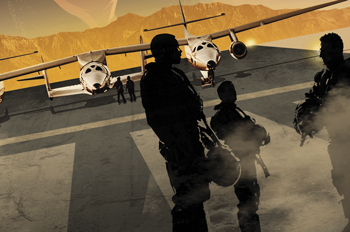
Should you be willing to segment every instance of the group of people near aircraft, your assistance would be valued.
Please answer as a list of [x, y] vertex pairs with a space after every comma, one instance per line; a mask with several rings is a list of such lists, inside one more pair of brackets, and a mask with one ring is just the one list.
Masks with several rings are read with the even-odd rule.
[[[126, 101], [127, 102], [124, 95], [124, 91], [123, 84], [120, 77], [118, 77], [116, 82], [115, 83], [113, 87], [114, 88], [117, 90], [118, 96], [118, 103], [121, 104], [120, 99], [121, 96], [125, 105]], [[130, 96], [130, 100], [131, 102], [136, 101], [135, 89], [134, 85], [134, 81], [132, 80], [131, 80], [130, 76], [127, 77], [126, 87], [126, 91], [128, 92]]]
[[[208, 228], [203, 203], [210, 198], [209, 182], [213, 182], [222, 186], [234, 186], [234, 191], [239, 201], [237, 215], [241, 232], [261, 232], [259, 215], [257, 213], [259, 205], [260, 189], [257, 179], [256, 164], [259, 159], [260, 147], [270, 143], [270, 135], [266, 130], [236, 105], [236, 93], [234, 84], [230, 81], [224, 81], [218, 86], [217, 91], [221, 103], [215, 106], [216, 114], [211, 117], [210, 127], [203, 112], [203, 104], [201, 99], [183, 71], [172, 66], [179, 63], [181, 59], [181, 52], [178, 42], [172, 34], [159, 34], [154, 37], [151, 43], [151, 51], [155, 58], [155, 62], [148, 64], [140, 83], [142, 104], [145, 110], [148, 124], [159, 138], [159, 150], [165, 161], [170, 183], [174, 191], [173, 201], [175, 205], [171, 212], [174, 232], [183, 232], [190, 231], [207, 232]], [[349, 111], [344, 106], [350, 106], [350, 59], [344, 60], [342, 39], [336, 33], [328, 33], [321, 38], [321, 51], [320, 56], [323, 60], [326, 68], [315, 75], [315, 85], [306, 95], [306, 99], [296, 107], [294, 124], [296, 130], [304, 140], [326, 126], [331, 139], [329, 151], [333, 167], [332, 173], [333, 183], [340, 195], [344, 197], [342, 204], [346, 218], [350, 219], [350, 176], [347, 171], [350, 160], [349, 150], [350, 124], [347, 119]], [[349, 223], [342, 232], [350, 231]], [[265, 167], [265, 176], [269, 175]], [[225, 141], [225, 147], [220, 141]]]
[[[260, 192], [255, 165], [257, 160], [264, 171], [266, 177], [270, 175], [260, 156], [260, 147], [270, 143], [270, 135], [266, 130], [236, 105], [236, 93], [234, 84], [227, 80], [218, 86], [217, 90], [221, 103], [215, 106], [216, 114], [211, 117], [210, 126], [203, 112], [203, 102], [183, 71], [172, 66], [181, 60], [181, 50], [178, 45], [185, 45], [185, 53], [191, 65], [202, 71], [204, 79], [210, 79], [210, 83], [214, 86], [214, 71], [221, 59], [220, 52], [216, 45], [212, 43], [212, 39], [229, 36], [232, 42], [229, 49], [230, 54], [237, 59], [245, 58], [247, 51], [246, 46], [236, 38], [236, 33], [258, 27], [328, 6], [346, 1], [345, 0], [334, 1], [260, 20], [202, 36], [189, 35], [186, 25], [199, 20], [186, 21], [179, 1], [182, 23], [170, 26], [183, 25], [186, 39], [177, 39], [172, 34], [160, 34], [154, 37], [150, 44], [142, 44], [85, 53], [5, 73], [0, 75], [0, 103], [3, 97], [4, 89], [2, 81], [42, 70], [49, 98], [81, 94], [91, 95], [105, 92], [113, 87], [118, 90], [118, 103], [126, 102], [122, 80], [113, 78], [106, 64], [106, 56], [140, 51], [142, 64], [141, 68], [142, 72], [136, 74], [142, 76], [140, 84], [142, 104], [145, 110], [148, 124], [159, 138], [159, 150], [165, 161], [170, 183], [174, 191], [173, 201], [175, 205], [171, 212], [174, 232], [207, 232], [208, 228], [203, 203], [210, 198], [209, 182], [213, 182], [222, 186], [234, 186], [234, 191], [239, 201], [237, 215], [241, 232], [261, 232], [258, 212]], [[348, 116], [350, 77], [350, 60], [343, 60], [343, 42], [338, 35], [332, 33], [321, 37], [321, 57], [327, 67], [314, 76], [315, 85], [306, 95], [306, 100], [296, 107], [294, 124], [296, 131], [302, 136], [301, 146], [307, 137], [312, 135], [326, 125], [331, 139], [329, 151], [333, 168], [332, 173], [333, 183], [339, 194], [344, 197], [342, 204], [346, 219], [350, 217], [350, 179], [347, 168], [350, 162], [349, 149], [350, 128]], [[77, 61], [81, 64], [80, 84], [72, 86], [51, 89], [45, 70]], [[136, 101], [134, 82], [128, 77], [126, 88], [130, 96], [130, 101]], [[155, 60], [144, 68], [145, 51], [150, 49]], [[342, 232], [350, 231], [349, 223]]]

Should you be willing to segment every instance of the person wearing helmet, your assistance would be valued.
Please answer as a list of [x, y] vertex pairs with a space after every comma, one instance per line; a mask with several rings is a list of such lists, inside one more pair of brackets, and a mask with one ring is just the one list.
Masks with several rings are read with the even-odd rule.
[[[333, 184], [336, 188], [340, 196], [343, 196], [342, 204], [345, 217], [350, 220], [350, 173], [347, 171], [350, 164], [350, 142], [350, 124], [348, 119], [350, 112], [350, 59], [344, 60], [343, 53], [343, 42], [340, 36], [335, 33], [329, 33], [320, 38], [321, 44], [320, 55], [326, 68], [316, 74], [314, 78], [314, 85], [310, 91], [305, 94], [305, 100], [299, 103], [295, 111], [294, 126], [296, 130], [302, 137], [301, 147], [307, 136], [312, 138], [314, 134], [325, 126], [329, 134], [330, 142], [328, 146], [328, 150], [332, 166], [331, 175], [333, 180]], [[350, 231], [350, 223], [344, 228], [343, 232]]]
[[203, 176], [205, 171], [200, 163], [205, 159], [204, 148], [200, 140], [198, 124], [198, 120], [205, 117], [202, 110], [202, 101], [183, 71], [177, 68], [173, 67], [173, 64], [179, 64], [181, 59], [181, 51], [178, 43], [174, 36], [170, 34], [159, 34], [154, 37], [151, 42], [151, 51], [156, 61], [146, 65], [146, 70], [140, 82], [141, 95], [141, 99], [146, 115], [148, 124], [159, 138], [159, 146], [160, 152], [166, 162], [166, 167], [170, 181], [175, 193], [172, 199], [175, 205], [171, 212], [174, 232], [184, 232], [191, 231], [204, 232], [208, 231], [203, 203], [210, 198], [209, 182]]
[[126, 100], [124, 96], [123, 82], [122, 84], [121, 79], [122, 78], [118, 77], [116, 82], [115, 83], [114, 88], [117, 89], [118, 97], [118, 103], [121, 104], [120, 101], [120, 95], [122, 98], [125, 105], [126, 102]]
[[[241, 168], [241, 175], [235, 186], [234, 184], [235, 193], [239, 201], [237, 214], [240, 228], [242, 232], [260, 232], [260, 224], [259, 217], [257, 213], [259, 203], [260, 189], [257, 179], [255, 163], [258, 157], [260, 162], [261, 156], [255, 156], [260, 153], [260, 146], [268, 144], [270, 141], [270, 137], [267, 133], [264, 127], [259, 125], [239, 108], [235, 105], [237, 100], [235, 88], [231, 81], [225, 81], [216, 89], [221, 100], [220, 104], [215, 106], [214, 109], [217, 110], [216, 114], [212, 117], [210, 123], [211, 127], [216, 133], [219, 139], [224, 140], [226, 145], [228, 145], [232, 150], [235, 156], [239, 157]], [[266, 168], [265, 173], [266, 177], [269, 175]]]

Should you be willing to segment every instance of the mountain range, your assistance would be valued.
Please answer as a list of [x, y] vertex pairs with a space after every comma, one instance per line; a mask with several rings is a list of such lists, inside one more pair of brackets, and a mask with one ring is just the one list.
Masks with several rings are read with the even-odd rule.
[[[181, 26], [154, 31], [146, 32], [142, 30], [181, 22], [179, 6], [165, 7], [150, 16], [144, 17], [129, 13], [118, 18], [106, 27], [89, 29], [81, 32], [62, 32], [48, 36], [30, 39], [22, 37], [16, 37], [0, 35], [0, 43], [1, 57], [11, 56], [38, 51], [37, 54], [1, 61], [1, 73], [41, 63], [43, 61], [50, 61], [90, 51], [110, 48], [134, 44], [138, 44], [141, 35], [145, 43], [149, 43], [155, 34], [162, 33], [172, 33], [178, 38], [183, 38], [184, 34]], [[350, 26], [350, 8], [322, 10], [315, 11], [237, 34], [240, 41], [246, 42], [252, 39], [258, 44], [288, 38], [325, 31], [348, 27]], [[261, 19], [288, 12], [295, 9], [273, 10], [262, 5], [246, 5], [234, 6], [217, 2], [209, 4], [197, 4], [193, 6], [183, 6], [186, 21], [226, 13], [224, 16], [187, 25], [189, 32], [194, 35], [200, 35], [230, 28]], [[140, 66], [140, 60], [138, 52], [133, 54], [111, 56], [107, 57], [107, 62], [111, 71]], [[55, 68], [48, 71], [50, 81], [55, 82], [79, 77], [79, 64], [64, 65], [61, 69]], [[7, 91], [30, 86], [44, 84], [42, 80], [18, 82], [14, 79], [5, 81], [5, 87]], [[230, 42], [230, 38], [222, 38], [214, 41], [221, 50], [228, 50]]]

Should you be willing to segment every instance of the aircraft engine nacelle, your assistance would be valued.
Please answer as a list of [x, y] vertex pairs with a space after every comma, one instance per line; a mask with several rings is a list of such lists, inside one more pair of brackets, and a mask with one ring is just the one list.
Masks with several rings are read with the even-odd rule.
[[235, 41], [237, 42], [232, 42], [230, 46], [229, 51], [232, 57], [238, 60], [241, 59], [243, 59], [247, 54], [247, 48], [245, 44], [239, 41]]

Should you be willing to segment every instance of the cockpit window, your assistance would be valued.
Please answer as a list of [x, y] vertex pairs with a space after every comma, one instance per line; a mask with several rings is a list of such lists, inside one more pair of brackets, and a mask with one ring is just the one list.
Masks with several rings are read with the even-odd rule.
[[212, 44], [208, 43], [207, 47], [214, 48], [214, 46]]
[[97, 66], [96, 69], [98, 71], [102, 71], [102, 68], [99, 66]]
[[86, 74], [91, 72], [92, 70], [89, 68], [88, 68], [85, 73]]
[[196, 50], [196, 47], [194, 47], [193, 52], [193, 54]]
[[203, 49], [203, 46], [199, 45], [197, 49], [198, 52], [200, 50]]
[[206, 45], [206, 42], [202, 42], [202, 45]]

